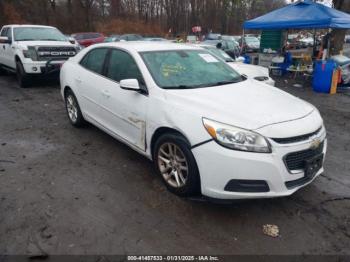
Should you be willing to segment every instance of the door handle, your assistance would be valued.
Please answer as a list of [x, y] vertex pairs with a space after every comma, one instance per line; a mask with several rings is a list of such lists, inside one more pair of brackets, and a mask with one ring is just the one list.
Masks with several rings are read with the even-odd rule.
[[6, 48], [4, 44], [3, 47], [4, 51]]
[[103, 92], [102, 90], [102, 95], [106, 97], [107, 98], [111, 97], [110, 96], [110, 94], [108, 90], [104, 90]]

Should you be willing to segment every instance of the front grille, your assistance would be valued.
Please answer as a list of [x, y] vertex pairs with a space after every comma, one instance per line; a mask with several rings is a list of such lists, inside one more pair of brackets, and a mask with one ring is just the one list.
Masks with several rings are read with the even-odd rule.
[[280, 144], [284, 144], [295, 143], [305, 141], [312, 137], [316, 135], [321, 131], [322, 127], [321, 127], [314, 132], [307, 134], [293, 137], [285, 138], [271, 138], [271, 139]]
[[324, 142], [322, 142], [318, 148], [314, 149], [309, 149], [301, 151], [290, 153], [286, 155], [284, 159], [286, 166], [289, 171], [304, 170], [306, 165], [305, 161], [310, 159], [322, 153], [323, 151], [324, 146]]
[[58, 60], [66, 60], [70, 57], [71, 57], [75, 56], [77, 52], [75, 48], [73, 47], [38, 47], [37, 50], [38, 55], [38, 59], [39, 61]]

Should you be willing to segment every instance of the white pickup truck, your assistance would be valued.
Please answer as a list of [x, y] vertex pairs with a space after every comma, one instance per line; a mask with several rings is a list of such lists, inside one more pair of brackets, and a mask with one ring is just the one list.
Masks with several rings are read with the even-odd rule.
[[79, 46], [72, 42], [57, 29], [49, 26], [29, 25], [7, 25], [2, 27], [0, 34], [0, 74], [6, 71], [8, 71], [16, 73], [19, 84], [22, 87], [26, 87], [31, 84], [32, 75], [45, 75], [57, 73], [65, 61], [71, 57], [75, 56], [79, 50]]

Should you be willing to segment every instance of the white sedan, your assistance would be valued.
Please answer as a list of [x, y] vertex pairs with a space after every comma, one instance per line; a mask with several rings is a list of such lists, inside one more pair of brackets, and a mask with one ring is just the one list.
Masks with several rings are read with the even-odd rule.
[[66, 104], [67, 114], [72, 125], [78, 127], [82, 126], [86, 120], [153, 161], [157, 171], [169, 190], [180, 196], [203, 195], [210, 198], [221, 199], [258, 198], [287, 196], [311, 182], [323, 172], [323, 163], [327, 145], [326, 134], [322, 119], [317, 109], [312, 105], [278, 89], [243, 77], [224, 62], [202, 48], [168, 43], [136, 42], [98, 44], [85, 49], [64, 64], [61, 71], [61, 92]]

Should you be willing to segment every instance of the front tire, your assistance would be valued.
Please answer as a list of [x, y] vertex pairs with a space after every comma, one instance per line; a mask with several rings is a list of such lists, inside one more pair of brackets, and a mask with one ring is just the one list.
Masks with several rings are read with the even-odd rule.
[[74, 94], [71, 90], [67, 90], [65, 95], [65, 99], [66, 111], [71, 124], [76, 127], [81, 127], [85, 125], [87, 123], [86, 122], [83, 117], [80, 107], [76, 98]]
[[200, 194], [200, 180], [198, 168], [194, 157], [191, 151], [190, 146], [185, 138], [178, 134], [174, 133], [169, 133], [161, 136], [155, 143], [153, 159], [156, 169], [169, 191], [179, 196], [184, 197], [196, 196]]
[[16, 64], [16, 71], [17, 79], [18, 83], [21, 88], [25, 88], [29, 86], [30, 84], [30, 76], [26, 73], [25, 72], [24, 68], [21, 62], [19, 61], [17, 61]]

